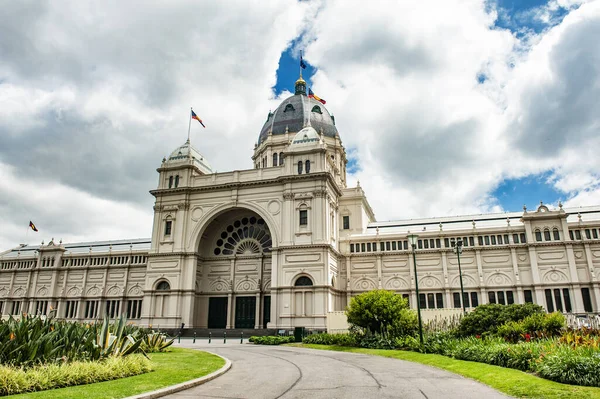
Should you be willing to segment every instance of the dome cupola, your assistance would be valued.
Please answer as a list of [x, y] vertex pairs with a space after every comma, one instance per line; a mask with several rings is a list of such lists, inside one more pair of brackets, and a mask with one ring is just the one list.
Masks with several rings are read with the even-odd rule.
[[184, 144], [177, 148], [170, 154], [168, 158], [163, 159], [163, 167], [179, 166], [190, 163], [199, 169], [203, 174], [211, 174], [213, 171], [210, 165], [203, 155], [199, 153], [197, 149], [193, 147], [188, 139]]

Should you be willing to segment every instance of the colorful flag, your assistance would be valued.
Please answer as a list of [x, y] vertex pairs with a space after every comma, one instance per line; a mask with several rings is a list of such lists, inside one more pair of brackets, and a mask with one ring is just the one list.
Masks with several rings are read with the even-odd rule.
[[309, 93], [308, 97], [311, 98], [313, 98], [318, 101], [322, 103], [322, 104], [326, 104], [326, 101], [323, 99], [319, 97], [312, 92], [311, 88], [309, 88]]
[[29, 224], [29, 226], [32, 230], [37, 232], [38, 230], [32, 221], [30, 221]]
[[191, 116], [192, 114], [191, 118], [197, 120], [205, 129], [205, 126], [200, 118], [197, 116], [193, 110], [191, 110]]
[[306, 69], [307, 65], [306, 64], [303, 60], [302, 55], [300, 58], [300, 66], [302, 69]]

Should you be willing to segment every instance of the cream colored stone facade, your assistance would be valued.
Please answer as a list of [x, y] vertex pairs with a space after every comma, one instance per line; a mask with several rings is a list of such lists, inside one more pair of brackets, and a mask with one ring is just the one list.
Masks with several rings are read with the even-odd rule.
[[26, 312], [46, 314], [53, 308], [61, 318], [73, 320], [94, 320], [107, 313], [112, 316], [125, 312], [137, 324], [176, 328], [183, 323], [190, 328], [289, 328], [298, 326], [326, 330], [328, 313], [343, 311], [353, 295], [377, 288], [389, 289], [407, 297], [413, 309], [417, 303], [412, 253], [406, 234], [417, 233], [420, 240], [415, 248], [422, 308], [460, 308], [460, 288], [457, 256], [452, 249], [459, 238], [464, 244], [461, 259], [467, 307], [490, 302], [507, 303], [535, 302], [551, 310], [579, 313], [598, 312], [600, 305], [600, 207], [552, 210], [541, 204], [536, 210], [514, 213], [450, 217], [378, 223], [361, 187], [346, 187], [346, 154], [333, 119], [321, 103], [307, 97], [299, 80], [297, 92], [268, 117], [252, 157], [255, 169], [215, 173], [202, 155], [187, 142], [165, 158], [158, 169], [159, 183], [155, 190], [154, 223], [151, 239], [73, 244], [54, 243], [20, 247], [0, 254], [0, 310], [4, 316]]

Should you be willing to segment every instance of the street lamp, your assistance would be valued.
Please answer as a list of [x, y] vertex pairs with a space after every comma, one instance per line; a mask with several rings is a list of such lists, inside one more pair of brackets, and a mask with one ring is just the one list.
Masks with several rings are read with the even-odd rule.
[[461, 294], [461, 302], [464, 316], [466, 313], [465, 300], [463, 284], [462, 273], [460, 261], [460, 255], [462, 252], [462, 247], [463, 243], [461, 239], [457, 240], [454, 246], [453, 250], [457, 255], [458, 265], [459, 271], [459, 275]]
[[419, 334], [421, 346], [424, 344], [423, 338], [422, 323], [421, 315], [420, 302], [418, 283], [418, 279], [416, 263], [416, 247], [418, 235], [414, 234], [410, 234], [410, 231], [407, 237], [412, 247], [413, 259], [414, 271], [415, 277], [416, 295], [416, 299], [418, 316]]

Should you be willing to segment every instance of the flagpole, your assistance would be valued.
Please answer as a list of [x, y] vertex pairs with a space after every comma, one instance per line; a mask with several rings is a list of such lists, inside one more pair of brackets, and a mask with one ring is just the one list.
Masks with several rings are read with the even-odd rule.
[[188, 130], [187, 142], [189, 143], [190, 141], [190, 135], [191, 123], [192, 107], [190, 107], [189, 119]]

